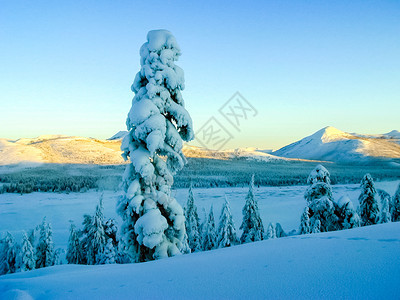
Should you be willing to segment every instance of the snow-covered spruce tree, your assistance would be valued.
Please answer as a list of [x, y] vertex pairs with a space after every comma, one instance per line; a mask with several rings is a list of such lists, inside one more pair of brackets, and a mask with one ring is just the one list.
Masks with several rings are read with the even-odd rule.
[[52, 236], [52, 232], [51, 225], [46, 222], [46, 217], [44, 217], [41, 225], [39, 225], [39, 241], [36, 250], [36, 268], [41, 268], [50, 266], [54, 265], [54, 248]]
[[[200, 234], [202, 238], [203, 237], [205, 233], [205, 228], [208, 221], [208, 219], [206, 211], [204, 207], [202, 207], [201, 212], [199, 215], [200, 222], [199, 231]], [[204, 242], [202, 239], [202, 244], [204, 244]]]
[[267, 228], [266, 239], [272, 239], [276, 238], [276, 233], [275, 226], [271, 223], [270, 222]]
[[376, 191], [373, 180], [370, 174], [365, 174], [361, 182], [361, 193], [358, 200], [359, 200], [360, 209], [361, 225], [364, 226], [375, 224], [379, 221], [379, 209], [378, 202], [376, 196]]
[[377, 192], [379, 196], [380, 200], [380, 210], [379, 223], [387, 223], [391, 221], [391, 215], [390, 208], [391, 196], [386, 191], [378, 189]]
[[34, 249], [29, 239], [27, 234], [24, 231], [23, 235], [21, 251], [21, 271], [27, 271], [32, 270], [35, 268], [36, 264], [36, 259]]
[[393, 197], [391, 205], [391, 218], [393, 222], [395, 222], [400, 221], [400, 183]]
[[342, 223], [342, 228], [344, 229], [348, 229], [358, 227], [360, 226], [361, 220], [352, 203], [348, 196], [342, 196], [339, 200], [337, 204], [340, 212], [340, 219]]
[[200, 222], [197, 211], [197, 208], [194, 202], [194, 197], [192, 187], [192, 183], [189, 188], [189, 193], [187, 203], [185, 210], [185, 221], [186, 231], [188, 239], [188, 244], [192, 252], [201, 251], [201, 236], [199, 228], [200, 226]]
[[236, 231], [228, 200], [225, 195], [225, 201], [222, 208], [219, 220], [219, 225], [217, 235], [217, 242], [218, 248], [230, 247], [239, 243]]
[[242, 223], [240, 227], [243, 231], [240, 241], [242, 243], [246, 243], [250, 242], [263, 240], [264, 234], [264, 228], [261, 217], [259, 211], [257, 202], [254, 195], [254, 175], [253, 173], [249, 186], [249, 190], [247, 195], [245, 204], [242, 210], [243, 218]]
[[78, 233], [74, 224], [71, 224], [70, 228], [70, 232], [66, 257], [68, 264], [77, 264], [81, 263], [82, 259], [82, 254], [80, 242]]
[[147, 41], [140, 49], [141, 61], [141, 69], [137, 74], [132, 85], [132, 90], [135, 94], [129, 114], [126, 122], [129, 133], [123, 140], [121, 147], [125, 160], [129, 157], [131, 162], [127, 165], [123, 178], [123, 186], [125, 193], [119, 200], [118, 211], [124, 221], [122, 229], [128, 253], [133, 261], [144, 261], [171, 256], [181, 253], [185, 243], [185, 219], [182, 208], [171, 195], [171, 188], [173, 181], [173, 175], [184, 166], [186, 160], [182, 152], [182, 141], [191, 141], [194, 137], [191, 118], [185, 108], [181, 92], [184, 88], [184, 79], [183, 70], [174, 64], [181, 53], [178, 45], [172, 34], [165, 30], [156, 30], [148, 32]]
[[300, 227], [299, 230], [299, 234], [307, 234], [311, 233], [311, 228], [309, 214], [309, 208], [310, 207], [306, 206], [303, 213], [301, 217]]
[[305, 193], [305, 198], [309, 207], [310, 223], [311, 228], [313, 228], [316, 220], [320, 220], [321, 225], [320, 227], [322, 232], [341, 229], [338, 216], [339, 214], [337, 206], [333, 200], [332, 191], [330, 183], [330, 175], [327, 169], [321, 165], [317, 165], [315, 169], [310, 174], [307, 181], [310, 186]]
[[204, 252], [205, 251], [214, 249], [218, 246], [216, 245], [217, 239], [216, 231], [214, 215], [213, 210], [213, 206], [211, 206], [209, 214], [207, 220], [206, 224], [204, 226], [203, 247]]
[[92, 219], [91, 225], [88, 232], [87, 236], [88, 240], [87, 257], [87, 263], [90, 265], [98, 264], [99, 260], [98, 256], [103, 252], [106, 245], [106, 238], [103, 225], [104, 218], [103, 213], [103, 197], [100, 197], [99, 203], [96, 207], [95, 213]]
[[17, 246], [13, 237], [11, 233], [7, 232], [3, 243], [1, 259], [0, 274], [3, 274], [12, 273], [16, 272], [17, 266]]

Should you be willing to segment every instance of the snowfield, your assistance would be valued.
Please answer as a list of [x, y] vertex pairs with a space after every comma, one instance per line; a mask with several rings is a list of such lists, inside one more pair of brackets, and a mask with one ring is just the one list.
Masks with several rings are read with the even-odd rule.
[[[187, 255], [139, 264], [96, 266], [66, 265], [7, 275], [0, 277], [0, 299], [80, 299], [97, 298], [101, 299], [162, 298], [172, 299], [195, 298], [305, 298], [378, 298], [393, 299], [399, 297], [400, 271], [400, 223], [390, 223], [349, 230], [309, 235], [294, 236]], [[0, 194], [0, 232], [2, 237], [8, 229], [20, 243], [22, 230], [35, 229], [45, 215], [52, 225], [55, 247], [66, 249], [71, 219], [80, 229], [84, 213], [93, 214], [102, 192], [91, 191], [84, 193], [60, 193]], [[301, 214], [306, 203], [303, 197], [306, 186], [290, 186], [286, 187], [255, 187], [255, 196], [259, 203], [260, 213], [266, 228], [270, 222], [280, 222], [286, 232], [298, 228]], [[234, 188], [194, 189], [195, 202], [201, 219], [203, 207], [207, 213], [212, 203], [217, 221], [225, 196], [229, 199], [235, 224], [238, 229], [242, 219], [242, 208], [249, 188]], [[356, 206], [360, 190], [359, 184], [332, 185], [335, 201], [346, 194]], [[121, 226], [121, 221], [114, 210], [119, 193], [104, 191], [104, 213], [106, 218], [114, 217]], [[376, 182], [376, 187], [393, 195], [400, 181]], [[188, 195], [188, 189], [175, 189], [172, 195], [185, 207]]]
[[[84, 193], [34, 193], [21, 195], [17, 194], [0, 194], [0, 236], [3, 237], [6, 231], [10, 231], [20, 243], [22, 231], [32, 229], [39, 225], [45, 216], [52, 226], [54, 243], [56, 248], [60, 247], [66, 249], [69, 234], [70, 220], [80, 229], [84, 214], [93, 214], [100, 197], [103, 193], [103, 201], [105, 218], [116, 218], [119, 228], [122, 222], [116, 211], [116, 205], [119, 193], [108, 191], [101, 192], [91, 191]], [[300, 218], [306, 204], [304, 193], [307, 186], [286, 186], [284, 187], [263, 187], [255, 188], [255, 196], [258, 202], [261, 216], [265, 227], [270, 223], [280, 223], [285, 231], [288, 232], [294, 229], [298, 229]], [[208, 213], [212, 203], [214, 208], [214, 214], [217, 222], [226, 195], [230, 203], [231, 210], [237, 231], [241, 234], [239, 229], [242, 219], [242, 210], [249, 187], [235, 187], [233, 188], [194, 188], [195, 203], [198, 208], [199, 217], [204, 219], [203, 208]], [[357, 208], [360, 191], [360, 184], [348, 184], [346, 185], [332, 185], [333, 195], [336, 202], [343, 195], [347, 195]], [[383, 189], [393, 196], [400, 181], [375, 182], [376, 189]], [[171, 192], [182, 207], [186, 206], [188, 194], [188, 189], [176, 189]]]
[[227, 248], [185, 255], [149, 262], [136, 264], [87, 266], [69, 265], [58, 266], [22, 273], [0, 276], [0, 299], [7, 299], [242, 299], [346, 299], [398, 299], [400, 282], [400, 223], [396, 222], [334, 232], [305, 235], [269, 240]]

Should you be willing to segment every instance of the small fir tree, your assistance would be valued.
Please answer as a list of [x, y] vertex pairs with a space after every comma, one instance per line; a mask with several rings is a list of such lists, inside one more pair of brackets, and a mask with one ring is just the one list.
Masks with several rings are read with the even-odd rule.
[[191, 184], [189, 188], [189, 193], [186, 207], [185, 212], [186, 221], [185, 222], [186, 227], [186, 231], [188, 238], [188, 242], [191, 252], [201, 251], [201, 236], [199, 231], [200, 223], [199, 216], [198, 218], [197, 208], [194, 202], [194, 197], [192, 188]]
[[106, 239], [104, 231], [103, 222], [104, 221], [103, 210], [102, 198], [101, 196], [99, 203], [96, 207], [95, 213], [92, 219], [91, 225], [88, 232], [88, 241], [89, 239], [87, 254], [87, 263], [90, 265], [98, 264], [97, 258], [99, 254], [103, 252], [106, 245]]
[[391, 218], [393, 222], [395, 222], [400, 221], [400, 183], [399, 185], [392, 200], [391, 211]]
[[311, 233], [311, 228], [309, 214], [309, 208], [310, 207], [306, 206], [303, 213], [301, 217], [300, 227], [299, 230], [299, 234], [307, 234]]
[[222, 208], [219, 220], [218, 235], [217, 239], [218, 248], [229, 247], [238, 244], [238, 240], [235, 227], [230, 209], [229, 203], [225, 195], [225, 201]]
[[363, 178], [361, 184], [361, 193], [359, 197], [360, 209], [361, 225], [364, 226], [375, 224], [379, 221], [379, 209], [378, 202], [376, 198], [376, 191], [373, 180], [370, 174], [366, 174]]
[[330, 175], [327, 169], [320, 165], [319, 164], [310, 174], [307, 181], [310, 185], [305, 194], [305, 198], [307, 201], [309, 209], [310, 221], [310, 226], [314, 227], [316, 220], [320, 220], [320, 228], [322, 232], [341, 229], [340, 225], [340, 221], [337, 215], [339, 215], [338, 209], [333, 200], [332, 189], [330, 183]]
[[242, 210], [243, 218], [242, 223], [240, 227], [243, 231], [242, 235], [240, 239], [241, 243], [246, 243], [250, 242], [263, 240], [264, 232], [264, 228], [261, 217], [259, 211], [257, 202], [254, 195], [254, 175], [253, 173], [249, 186], [249, 190], [247, 195], [245, 204]]
[[353, 204], [350, 199], [346, 196], [342, 196], [338, 201], [338, 205], [340, 213], [340, 219], [342, 222], [342, 228], [344, 229], [348, 229], [353, 228], [361, 226], [360, 225], [361, 220], [357, 212], [354, 208]]
[[41, 268], [50, 266], [54, 265], [54, 247], [53, 243], [52, 234], [51, 224], [46, 222], [46, 218], [45, 216], [40, 226], [39, 224], [39, 241], [36, 250], [36, 268]]
[[380, 198], [380, 210], [379, 223], [387, 223], [391, 221], [391, 217], [390, 208], [391, 197], [386, 191], [382, 190], [377, 190], [378, 194]]
[[13, 237], [11, 233], [7, 231], [3, 244], [3, 248], [1, 260], [1, 272], [0, 274], [15, 273], [17, 269], [17, 246]]
[[211, 206], [209, 214], [207, 219], [207, 223], [204, 226], [203, 248], [204, 251], [215, 249], [217, 245], [216, 244], [217, 240], [215, 224], [213, 209], [213, 206]]
[[27, 234], [24, 231], [23, 235], [21, 251], [21, 271], [27, 271], [35, 269], [36, 261], [34, 249], [29, 239]]
[[268, 239], [272, 239], [276, 238], [276, 233], [274, 225], [271, 223], [269, 223], [267, 230], [266, 238]]
[[68, 264], [77, 264], [81, 263], [82, 259], [82, 255], [80, 242], [78, 232], [77, 232], [74, 224], [71, 224], [70, 228], [70, 232], [67, 251], [66, 257]]

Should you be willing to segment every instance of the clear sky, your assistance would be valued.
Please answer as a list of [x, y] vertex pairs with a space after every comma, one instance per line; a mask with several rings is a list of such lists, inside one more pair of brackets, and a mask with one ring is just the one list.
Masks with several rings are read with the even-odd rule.
[[[130, 86], [139, 68], [139, 48], [146, 40], [147, 31], [154, 29], [168, 29], [174, 34], [182, 50], [182, 56], [177, 63], [185, 72], [186, 86], [183, 95], [197, 131], [210, 117], [215, 116], [235, 137], [227, 144], [228, 148], [250, 146], [265, 148], [278, 148], [330, 125], [345, 131], [364, 133], [384, 133], [400, 127], [400, 1], [196, 1], [41, 1], [0, 0], [0, 137], [11, 139], [49, 134], [59, 134], [106, 138], [125, 128], [125, 121], [133, 96]], [[238, 132], [217, 111], [237, 90], [258, 110], [258, 115], [242, 123]]]

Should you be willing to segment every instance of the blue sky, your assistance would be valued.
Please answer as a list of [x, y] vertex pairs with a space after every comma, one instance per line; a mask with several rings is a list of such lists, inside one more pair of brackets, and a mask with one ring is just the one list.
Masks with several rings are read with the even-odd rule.
[[[228, 148], [250, 146], [265, 148], [278, 148], [330, 125], [345, 131], [364, 133], [383, 133], [395, 129], [400, 130], [400, 1], [203, 1], [196, 3], [181, 1], [0, 1], [0, 137], [12, 139], [37, 136], [43, 134], [62, 134], [106, 138], [125, 128], [125, 121], [133, 96], [130, 86], [139, 68], [139, 48], [146, 40], [147, 31], [154, 29], [168, 29], [174, 34], [182, 50], [182, 55], [177, 64], [185, 70], [186, 88], [182, 94], [197, 130], [214, 115], [235, 137], [227, 144]], [[257, 116], [242, 123], [238, 132], [218, 114], [218, 110], [238, 90], [258, 111]]]

